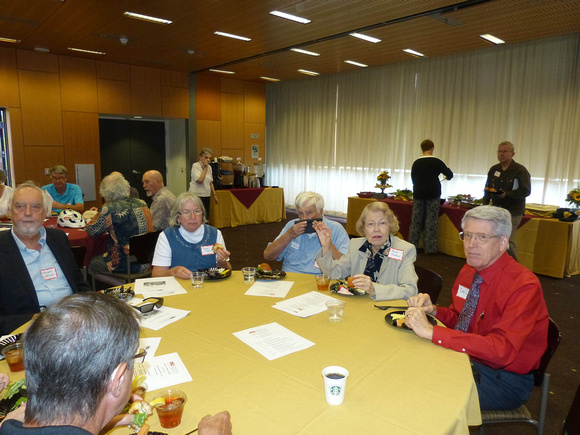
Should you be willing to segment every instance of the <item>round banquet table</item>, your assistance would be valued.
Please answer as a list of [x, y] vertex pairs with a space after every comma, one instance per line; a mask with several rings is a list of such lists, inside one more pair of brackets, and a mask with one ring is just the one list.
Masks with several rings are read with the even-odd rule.
[[[416, 336], [412, 332], [396, 329], [384, 322], [386, 311], [377, 310], [369, 296], [351, 297], [331, 294], [346, 301], [343, 321], [331, 324], [325, 312], [304, 319], [271, 307], [282, 299], [243, 295], [250, 286], [245, 284], [240, 271], [233, 271], [232, 276], [226, 279], [206, 282], [202, 289], [193, 289], [188, 281], [178, 280], [189, 293], [166, 297], [163, 305], [192, 311], [186, 317], [157, 331], [142, 328], [141, 337], [162, 337], [156, 356], [177, 352], [194, 380], [175, 387], [187, 392], [188, 400], [181, 425], [173, 429], [160, 428], [156, 412], [147, 419], [152, 431], [180, 434], [193, 430], [203, 416], [227, 410], [231, 413], [234, 434], [272, 433], [281, 434], [343, 433], [451, 434], [468, 432], [468, 426], [481, 424], [477, 392], [467, 355], [442, 348]], [[233, 333], [272, 322], [276, 322], [314, 343], [310, 348], [270, 361], [235, 337]], [[339, 406], [328, 405], [325, 400], [321, 370], [329, 365], [341, 365], [349, 370], [344, 403]], [[294, 283], [285, 299], [317, 289], [313, 275], [289, 273], [285, 279]], [[116, 428], [113, 433], [129, 433], [127, 428]], [[404, 305], [403, 301], [393, 301], [382, 305]], [[152, 401], [155, 391], [148, 391], [145, 398]], [[7, 371], [6, 362], [0, 361], [0, 371]], [[15, 373], [14, 380], [23, 376]]]

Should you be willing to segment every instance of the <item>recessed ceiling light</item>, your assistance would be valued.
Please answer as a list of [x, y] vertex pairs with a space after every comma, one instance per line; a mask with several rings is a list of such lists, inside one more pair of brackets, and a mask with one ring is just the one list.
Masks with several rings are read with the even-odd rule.
[[368, 65], [354, 61], [350, 60], [345, 60], [344, 62], [352, 65], [365, 68], [369, 66]]
[[298, 69], [298, 72], [308, 75], [314, 76], [318, 76], [319, 74], [319, 73], [307, 70], [302, 69]]
[[23, 41], [15, 39], [10, 38], [0, 37], [0, 42], [15, 43], [19, 43]]
[[166, 19], [149, 16], [137, 13], [125, 11], [124, 15], [128, 17], [144, 21], [152, 22], [158, 24], [162, 24], [167, 25], [172, 24], [172, 21]]
[[244, 41], [251, 41], [251, 38], [249, 38], [233, 34], [223, 32], [219, 31], [217, 31], [213, 33], [220, 36], [222, 36], [227, 37]]
[[424, 57], [425, 55], [417, 51], [410, 49], [404, 49], [403, 51], [417, 57]]
[[227, 74], [235, 74], [235, 72], [231, 71], [223, 70], [213, 69], [209, 69], [209, 71], [220, 73]]
[[301, 17], [300, 17], [286, 13], [274, 10], [275, 11], [268, 12], [272, 15], [273, 15], [290, 20], [300, 23], [304, 24], [308, 24], [312, 21]]
[[483, 34], [478, 36], [494, 44], [501, 44], [505, 43], [505, 41], [490, 34]]
[[139, 115], [136, 115], [132, 118], [137, 119], [142, 119], [143, 117]]
[[357, 38], [362, 39], [369, 42], [376, 43], [381, 42], [381, 40], [380, 39], [369, 36], [359, 33], [350, 33], [350, 36], [356, 37]]
[[259, 78], [261, 78], [261, 79], [274, 82], [279, 82], [280, 80], [281, 79], [272, 78], [264, 76], [263, 76]]
[[320, 56], [320, 54], [315, 52], [305, 50], [297, 48], [291, 48], [290, 50], [295, 52], [304, 54], [314, 56]]
[[34, 49], [34, 51], [42, 53], [49, 53], [50, 51], [47, 47], [37, 46], [35, 46]]
[[87, 53], [100, 55], [104, 55], [107, 53], [103, 52], [90, 50], [75, 48], [73, 48], [69, 47], [68, 50], [74, 51]]

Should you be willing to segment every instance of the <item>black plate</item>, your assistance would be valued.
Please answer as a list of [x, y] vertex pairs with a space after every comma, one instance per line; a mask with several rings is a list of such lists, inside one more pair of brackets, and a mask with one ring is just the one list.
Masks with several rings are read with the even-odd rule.
[[259, 280], [277, 280], [282, 279], [286, 277], [286, 272], [281, 270], [275, 270], [269, 271], [257, 270], [255, 278]]
[[2, 351], [7, 345], [20, 341], [21, 335], [23, 334], [14, 334], [16, 335], [11, 335], [1, 340], [0, 341], [0, 360], [3, 360], [4, 358], [1, 353]]
[[[347, 283], [347, 280], [338, 280], [334, 283], [329, 286], [330, 292], [343, 296], [348, 296], [346, 297], [355, 296], [363, 296], [367, 294], [365, 291], [357, 288], [348, 288]], [[343, 294], [338, 292], [341, 285], [343, 285], [349, 289], [347, 290], [352, 293], [351, 295]]]
[[205, 269], [203, 270], [199, 270], [199, 272], [203, 272], [206, 280], [219, 280], [227, 278], [231, 276], [231, 270], [229, 269], [225, 269], [223, 273], [220, 273], [216, 270], [209, 269]]
[[[393, 314], [405, 314], [405, 310], [395, 310], [390, 312], [385, 315], [385, 320], [387, 324], [397, 329], [408, 331], [412, 331], [404, 323], [402, 326], [398, 326], [394, 323], [396, 319], [391, 318]], [[428, 314], [427, 315], [427, 320], [434, 326], [438, 325], [437, 324], [437, 320], [432, 316]]]

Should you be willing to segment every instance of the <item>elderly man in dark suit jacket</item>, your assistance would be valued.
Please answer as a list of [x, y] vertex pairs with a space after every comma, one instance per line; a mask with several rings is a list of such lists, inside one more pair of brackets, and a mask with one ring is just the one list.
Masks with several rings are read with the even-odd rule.
[[15, 189], [12, 197], [11, 212], [13, 227], [11, 231], [0, 232], [0, 335], [7, 334], [28, 321], [42, 309], [65, 296], [90, 289], [87, 283], [83, 281], [82, 276], [75, 262], [66, 234], [58, 229], [45, 229], [42, 225], [45, 214], [42, 191], [32, 183], [24, 183]]

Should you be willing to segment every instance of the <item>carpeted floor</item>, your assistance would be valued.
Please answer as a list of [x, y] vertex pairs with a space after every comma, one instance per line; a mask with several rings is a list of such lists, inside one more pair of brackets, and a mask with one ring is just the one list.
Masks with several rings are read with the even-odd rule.
[[[580, 275], [562, 279], [552, 278], [538, 275], [544, 291], [545, 298], [551, 318], [559, 325], [563, 338], [548, 368], [551, 378], [547, 420], [545, 430], [546, 435], [561, 434], [562, 425], [580, 381], [580, 374], [577, 370], [580, 359], [580, 342], [576, 337], [580, 315]], [[264, 261], [263, 252], [269, 242], [273, 241], [288, 220], [297, 217], [295, 212], [288, 210], [286, 221], [281, 222], [221, 229], [228, 249], [231, 253], [231, 264], [234, 269], [239, 269], [245, 266], [255, 266]], [[417, 264], [433, 270], [443, 277], [444, 285], [438, 300], [438, 305], [447, 306], [451, 301], [451, 289], [455, 278], [466, 260], [441, 254], [430, 255], [418, 254]], [[536, 434], [532, 426], [519, 424], [499, 427], [487, 427], [484, 433], [492, 435]], [[539, 391], [535, 391], [528, 404], [533, 416], [537, 416], [539, 400]], [[273, 268], [281, 268], [281, 263], [269, 262]], [[477, 427], [470, 432], [477, 433]], [[344, 219], [337, 220], [344, 224]], [[417, 416], [420, 418], [420, 409]]]

